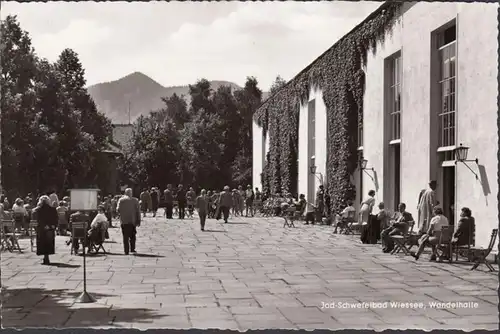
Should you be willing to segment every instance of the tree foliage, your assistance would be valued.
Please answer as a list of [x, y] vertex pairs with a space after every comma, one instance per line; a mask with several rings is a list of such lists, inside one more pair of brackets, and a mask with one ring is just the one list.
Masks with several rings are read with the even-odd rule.
[[287, 191], [292, 191], [297, 182], [297, 169], [298, 121], [300, 106], [308, 100], [311, 88], [320, 88], [323, 93], [323, 101], [326, 107], [327, 117], [327, 177], [332, 209], [336, 212], [346, 205], [346, 201], [355, 197], [355, 188], [351, 181], [351, 177], [357, 166], [357, 132], [358, 122], [362, 120], [364, 85], [364, 73], [363, 68], [366, 63], [368, 51], [376, 52], [377, 44], [383, 41], [387, 32], [391, 31], [394, 22], [398, 17], [401, 3], [387, 2], [377, 11], [340, 40], [312, 64], [299, 74], [284, 87], [276, 91], [255, 113], [255, 119], [263, 128], [269, 141], [269, 153], [263, 173], [263, 183], [269, 187], [269, 191], [273, 193]]
[[133, 138], [120, 165], [122, 175], [129, 183], [141, 188], [150, 185], [164, 186], [179, 183], [212, 189], [219, 189], [228, 184], [233, 186], [250, 184], [252, 175], [252, 139], [251, 134], [253, 114], [261, 103], [262, 93], [255, 78], [248, 77], [244, 88], [234, 91], [228, 86], [222, 86], [213, 91], [208, 80], [202, 79], [189, 87], [190, 105], [186, 104], [184, 98], [176, 95], [162, 99], [166, 106], [159, 112], [152, 113], [147, 117], [142, 117], [134, 123]]
[[99, 153], [105, 146], [111, 130], [110, 122], [96, 107], [85, 87], [85, 73], [77, 54], [71, 49], [64, 50], [55, 64], [36, 56], [28, 33], [22, 30], [16, 16], [8, 16], [1, 24], [2, 47], [1, 52], [2, 66], [0, 79], [2, 120], [1, 125], [2, 147], [2, 185], [12, 197], [31, 192], [44, 192], [50, 189], [61, 190], [76, 186], [88, 186], [96, 182], [100, 167], [94, 163]]

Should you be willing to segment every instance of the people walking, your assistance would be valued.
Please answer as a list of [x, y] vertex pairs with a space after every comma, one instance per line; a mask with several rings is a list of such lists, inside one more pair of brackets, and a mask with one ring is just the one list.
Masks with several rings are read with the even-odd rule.
[[178, 204], [179, 214], [179, 219], [184, 219], [185, 217], [186, 202], [186, 192], [182, 184], [181, 183], [178, 187], [177, 193], [176, 196]]
[[150, 206], [151, 198], [151, 196], [148, 190], [145, 188], [143, 192], [140, 195], [140, 203], [141, 210], [143, 214], [143, 217], [146, 217], [146, 214]]
[[198, 211], [200, 222], [201, 231], [205, 231], [205, 224], [207, 216], [209, 209], [209, 198], [207, 197], [206, 190], [202, 189], [200, 194], [201, 195], [196, 198], [195, 204]]
[[224, 222], [228, 223], [230, 208], [234, 206], [233, 200], [233, 196], [230, 190], [229, 186], [225, 186], [223, 191], [221, 192], [219, 202], [219, 209], [223, 216]]
[[174, 196], [172, 190], [172, 185], [168, 183], [167, 188], [164, 192], [165, 208], [165, 215], [167, 219], [172, 219], [173, 209]]
[[191, 186], [186, 194], [186, 201], [188, 212], [189, 217], [192, 217], [194, 213], [194, 209], [196, 198], [196, 194], [193, 188]]
[[118, 204], [118, 210], [120, 217], [121, 226], [123, 238], [124, 253], [127, 255], [131, 252], [134, 253], [136, 252], [136, 241], [137, 227], [140, 226], [141, 219], [141, 215], [139, 203], [138, 199], [132, 196], [132, 188], [127, 188], [124, 193], [124, 196], [119, 199]]
[[46, 195], [40, 197], [39, 202], [35, 210], [38, 224], [37, 226], [36, 239], [36, 251], [37, 255], [43, 255], [43, 265], [50, 265], [49, 255], [55, 254], [55, 232], [58, 220], [58, 216], [56, 208], [52, 206], [54, 202]]
[[159, 203], [159, 199], [158, 192], [156, 187], [153, 187], [151, 190], [151, 195], [150, 193], [151, 198], [151, 202], [153, 217], [156, 217], [156, 214], [158, 210]]
[[255, 195], [250, 184], [247, 187], [245, 199], [246, 213], [246, 215], [244, 216], [248, 217], [250, 212], [251, 217], [254, 217], [254, 213], [253, 202], [255, 198]]

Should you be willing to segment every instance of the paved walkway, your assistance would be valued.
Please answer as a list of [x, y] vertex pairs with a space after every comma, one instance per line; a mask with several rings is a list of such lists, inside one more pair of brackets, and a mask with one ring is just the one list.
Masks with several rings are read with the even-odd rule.
[[[2, 283], [7, 289], [2, 293], [2, 327], [198, 328], [251, 329], [271, 328], [330, 329], [354, 328], [379, 329], [498, 329], [497, 275], [483, 271], [469, 271], [470, 265], [429, 263], [423, 258], [417, 263], [412, 258], [382, 254], [378, 245], [361, 245], [357, 237], [332, 234], [329, 227], [300, 225], [295, 229], [283, 229], [281, 219], [237, 218], [227, 225], [209, 219], [207, 232], [200, 232], [198, 222], [191, 220], [166, 222], [163, 218], [147, 218], [138, 231], [138, 256], [123, 256], [120, 229], [110, 229], [111, 240], [105, 248], [113, 254], [87, 258], [88, 290], [99, 300], [92, 304], [76, 304], [73, 299], [82, 291], [82, 257], [72, 256], [63, 236], [57, 238], [57, 254], [52, 257], [53, 266], [41, 266], [39, 257], [29, 251], [28, 240], [23, 240], [24, 254], [2, 253], [1, 264]], [[454, 306], [445, 302], [461, 303]]]

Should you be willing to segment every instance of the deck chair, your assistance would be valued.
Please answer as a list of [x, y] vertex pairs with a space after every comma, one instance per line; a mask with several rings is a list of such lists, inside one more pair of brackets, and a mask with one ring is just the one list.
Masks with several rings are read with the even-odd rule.
[[415, 224], [414, 220], [409, 222], [407, 222], [408, 228], [404, 235], [394, 235], [390, 237], [394, 242], [395, 246], [391, 254], [399, 253], [403, 251], [405, 255], [410, 255], [410, 251], [413, 246], [418, 242], [414, 239], [419, 235], [414, 233], [414, 228]]
[[490, 271], [491, 272], [496, 271], [495, 270], [491, 264], [487, 261], [487, 258], [491, 252], [494, 246], [498, 233], [498, 229], [493, 229], [491, 234], [490, 241], [488, 247], [486, 249], [478, 247], [472, 247], [471, 250], [472, 258], [475, 263], [471, 269], [472, 270], [474, 270], [478, 268], [480, 264], [483, 264], [487, 266]]
[[9, 252], [18, 251], [22, 254], [22, 250], [19, 244], [18, 239], [20, 235], [16, 230], [16, 224], [14, 220], [2, 220], [0, 228], [2, 232], [1, 250], [8, 250]]
[[436, 249], [438, 257], [441, 262], [445, 257], [451, 264], [452, 260], [452, 244], [451, 244], [453, 236], [454, 227], [452, 226], [443, 226], [441, 229], [439, 242], [436, 246]]
[[356, 234], [354, 233], [360, 231], [362, 224], [357, 221], [356, 218], [356, 211], [351, 211], [353, 212], [349, 212], [344, 229], [342, 232], [343, 233], [347, 235], [351, 234], [352, 235]]
[[[71, 239], [72, 241], [76, 240], [80, 240], [82, 245], [82, 247], [86, 247], [87, 239], [87, 231], [88, 223], [86, 222], [72, 222], [71, 225]], [[73, 255], [73, 254], [77, 255], [77, 251], [75, 249], [74, 244], [72, 244], [70, 254]]]
[[285, 221], [283, 227], [293, 227], [295, 228], [294, 222], [300, 219], [304, 210], [300, 211], [297, 211], [295, 207], [293, 206], [292, 206], [285, 210], [285, 211], [282, 217]]
[[36, 237], [38, 224], [37, 220], [31, 220], [28, 227], [30, 243], [31, 252], [33, 252], [35, 247], [36, 247], [36, 241], [35, 243]]
[[106, 254], [106, 251], [103, 245], [106, 238], [106, 230], [101, 228], [99, 228], [99, 239], [97, 240], [89, 240], [89, 253], [98, 254], [100, 250], [104, 254]]

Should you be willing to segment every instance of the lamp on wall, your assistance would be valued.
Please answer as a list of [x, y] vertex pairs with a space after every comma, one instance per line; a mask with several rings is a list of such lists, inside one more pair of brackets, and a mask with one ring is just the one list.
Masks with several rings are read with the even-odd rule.
[[364, 171], [369, 170], [374, 171], [374, 168], [367, 168], [367, 166], [368, 160], [363, 158], [362, 156], [359, 161], [359, 165], [360, 169]]
[[478, 158], [470, 160], [467, 160], [468, 153], [469, 147], [463, 146], [461, 142], [458, 148], [457, 146], [454, 151], [455, 151], [455, 165], [459, 162], [463, 163], [475, 176], [477, 180], [479, 177], [476, 172], [473, 171], [467, 163], [468, 162], [475, 162], [477, 166], [478, 164]]
[[321, 185], [323, 185], [323, 177], [322, 173], [318, 173], [316, 172], [317, 168], [315, 164], [315, 156], [312, 156], [311, 159], [309, 169], [310, 167], [310, 173], [316, 176], [320, 182]]

